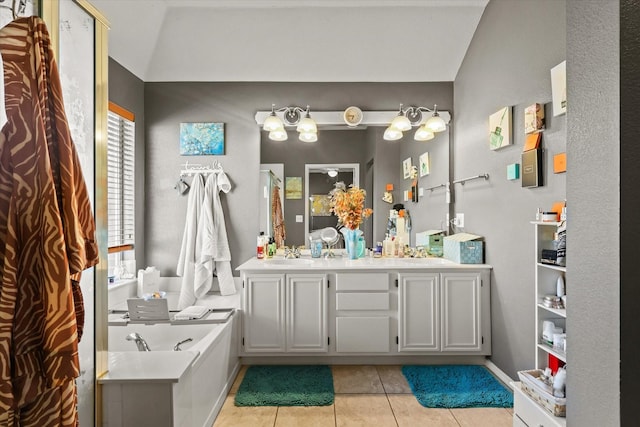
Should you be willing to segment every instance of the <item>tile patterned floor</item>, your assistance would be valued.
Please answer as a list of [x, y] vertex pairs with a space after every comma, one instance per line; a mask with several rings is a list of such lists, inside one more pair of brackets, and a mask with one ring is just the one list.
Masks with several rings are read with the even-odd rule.
[[512, 427], [513, 409], [493, 408], [444, 409], [425, 408], [420, 405], [412, 394], [399, 366], [372, 366], [351, 365], [347, 366], [332, 366], [335, 395], [334, 405], [328, 406], [306, 407], [235, 407], [234, 397], [246, 370], [246, 365], [242, 368], [215, 422], [213, 427], [360, 427], [413, 427], [418, 425], [428, 427]]

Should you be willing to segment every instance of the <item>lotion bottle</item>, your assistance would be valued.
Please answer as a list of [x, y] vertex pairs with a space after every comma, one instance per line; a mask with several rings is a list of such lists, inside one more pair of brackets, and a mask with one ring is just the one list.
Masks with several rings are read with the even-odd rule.
[[556, 295], [559, 297], [561, 297], [565, 295], [565, 283], [563, 277], [564, 276], [559, 276], [557, 280], [557, 291]]
[[264, 242], [264, 232], [260, 232], [260, 234], [257, 238], [257, 253], [256, 255], [258, 259], [264, 259], [265, 255], [264, 250], [265, 245]]

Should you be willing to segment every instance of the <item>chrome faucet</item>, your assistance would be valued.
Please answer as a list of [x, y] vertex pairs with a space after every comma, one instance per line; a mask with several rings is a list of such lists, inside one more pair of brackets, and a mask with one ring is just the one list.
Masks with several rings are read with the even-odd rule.
[[174, 346], [173, 350], [176, 351], [181, 351], [180, 345], [193, 341], [193, 339], [191, 338], [187, 338], [186, 340], [180, 341]]
[[144, 339], [136, 332], [134, 332], [128, 335], [127, 334], [126, 340], [130, 341], [134, 341], [138, 349], [138, 351], [151, 351], [148, 345]]
[[296, 246], [292, 246], [290, 250], [287, 246], [285, 249], [285, 256], [284, 254], [285, 259], [287, 259], [300, 258], [301, 254], [301, 253], [300, 249], [295, 247]]

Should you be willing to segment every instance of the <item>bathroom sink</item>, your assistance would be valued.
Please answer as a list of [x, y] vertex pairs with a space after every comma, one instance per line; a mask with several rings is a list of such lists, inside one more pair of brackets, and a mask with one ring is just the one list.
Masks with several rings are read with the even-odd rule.
[[401, 265], [441, 265], [452, 264], [453, 262], [449, 260], [442, 258], [398, 258], [393, 260], [394, 262]]
[[309, 259], [299, 258], [294, 258], [290, 259], [268, 259], [264, 260], [264, 265], [270, 267], [294, 266], [298, 266], [309, 265], [313, 263], [313, 260]]

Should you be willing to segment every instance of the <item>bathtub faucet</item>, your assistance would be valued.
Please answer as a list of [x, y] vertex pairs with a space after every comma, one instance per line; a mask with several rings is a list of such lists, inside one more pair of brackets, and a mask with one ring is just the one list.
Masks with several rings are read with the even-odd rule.
[[184, 340], [179, 342], [174, 346], [173, 350], [176, 351], [181, 351], [180, 345], [193, 341], [193, 339], [192, 338], [188, 338]]
[[128, 335], [127, 334], [126, 340], [130, 341], [134, 341], [138, 349], [138, 351], [151, 351], [147, 343], [146, 342], [138, 333], [135, 332]]

